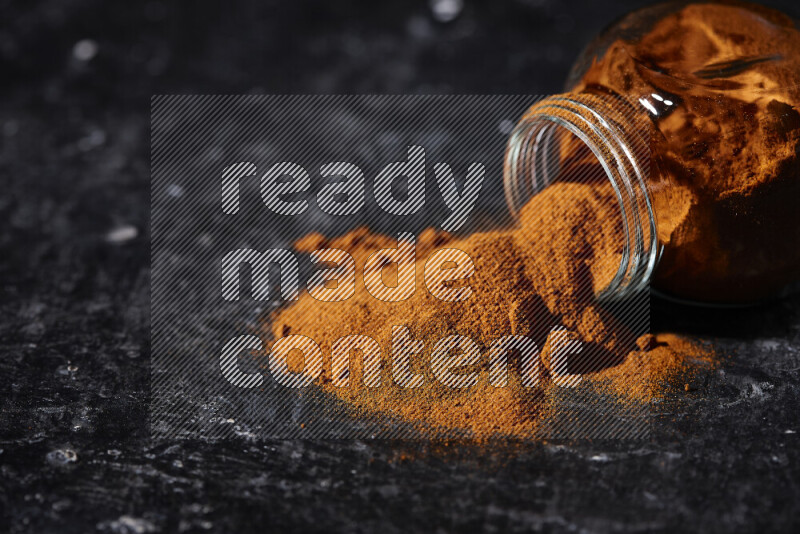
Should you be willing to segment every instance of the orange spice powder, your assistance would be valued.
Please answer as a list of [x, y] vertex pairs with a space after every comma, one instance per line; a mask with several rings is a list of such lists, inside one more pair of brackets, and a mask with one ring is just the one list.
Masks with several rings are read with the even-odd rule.
[[[595, 294], [615, 275], [621, 252], [621, 220], [612, 188], [606, 183], [560, 183], [553, 184], [531, 200], [521, 213], [519, 225], [513, 229], [479, 233], [459, 240], [430, 228], [417, 237], [416, 292], [403, 302], [384, 302], [373, 297], [364, 287], [363, 276], [357, 276], [355, 296], [344, 302], [320, 302], [304, 292], [296, 303], [277, 311], [270, 320], [271, 336], [276, 339], [289, 334], [300, 334], [315, 340], [326, 357], [323, 374], [318, 381], [323, 391], [347, 403], [355, 415], [384, 416], [405, 421], [436, 432], [457, 433], [479, 439], [501, 436], [530, 437], [540, 435], [544, 421], [551, 433], [553, 420], [565, 414], [558, 401], [559, 389], [550, 357], [553, 335], [567, 335], [583, 342], [583, 351], [560, 372], [580, 375], [582, 388], [624, 404], [644, 406], [669, 392], [681, 392], [689, 374], [699, 364], [713, 366], [713, 353], [676, 335], [637, 336], [595, 300]], [[469, 299], [459, 302], [443, 302], [426, 290], [422, 272], [427, 258], [434, 250], [445, 247], [462, 250], [472, 258], [476, 272], [467, 280], [473, 292]], [[432, 348], [441, 338], [456, 334], [473, 339], [481, 350], [481, 361], [464, 369], [477, 372], [478, 384], [459, 390], [442, 385], [427, 364]], [[519, 356], [511, 354], [507, 387], [490, 385], [487, 350], [493, 340], [511, 334], [527, 336], [540, 347], [541, 377], [536, 388], [522, 385]], [[350, 354], [349, 386], [339, 388], [332, 382], [330, 356], [333, 343], [343, 335], [370, 335], [382, 348], [382, 379], [379, 387], [367, 387], [363, 381], [364, 360], [356, 350]], [[335, 247], [349, 252], [360, 266], [374, 251], [397, 246], [397, 240], [361, 228], [331, 240], [317, 234], [308, 235], [294, 245], [300, 252]], [[392, 382], [390, 368], [392, 326], [406, 326], [415, 340], [424, 342], [424, 350], [412, 358], [411, 368], [424, 375], [424, 385], [408, 389]], [[292, 351], [288, 367], [295, 372], [303, 369], [302, 354]]]

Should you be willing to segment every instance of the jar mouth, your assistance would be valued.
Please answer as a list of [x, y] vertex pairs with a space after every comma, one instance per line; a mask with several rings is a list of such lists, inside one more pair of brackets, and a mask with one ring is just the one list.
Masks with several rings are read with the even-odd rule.
[[[607, 180], [613, 188], [622, 225], [621, 257], [616, 273], [605, 287], [596, 289], [596, 297], [601, 300], [615, 300], [647, 289], [660, 253], [656, 232], [656, 220], [647, 186], [646, 176], [649, 169], [649, 143], [645, 142], [643, 123], [629, 110], [622, 109], [619, 102], [609, 102], [607, 97], [579, 94], [548, 97], [534, 105], [512, 131], [507, 147], [504, 168], [504, 189], [508, 206], [515, 219], [531, 197], [556, 181], [581, 181], [589, 178], [587, 169], [594, 167], [592, 179]], [[563, 137], [565, 133], [594, 160], [594, 165], [577, 169], [570, 167], [562, 168], [564, 152]]]

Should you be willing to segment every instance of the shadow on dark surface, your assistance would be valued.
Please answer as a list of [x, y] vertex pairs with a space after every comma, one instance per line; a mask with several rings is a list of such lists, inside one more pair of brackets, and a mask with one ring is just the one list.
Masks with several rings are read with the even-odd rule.
[[654, 295], [651, 299], [651, 327], [654, 332], [665, 331], [705, 337], [716, 337], [745, 340], [761, 337], [785, 337], [797, 328], [798, 316], [797, 310], [800, 306], [800, 295], [795, 294], [784, 298], [775, 299], [759, 304], [740, 307], [711, 307], [674, 302]]

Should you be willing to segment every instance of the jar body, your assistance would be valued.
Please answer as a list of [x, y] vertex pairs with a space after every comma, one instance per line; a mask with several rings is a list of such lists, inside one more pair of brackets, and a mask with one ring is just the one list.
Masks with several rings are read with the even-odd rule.
[[[647, 275], [655, 289], [685, 300], [722, 303], [741, 303], [761, 300], [777, 293], [800, 277], [800, 32], [791, 18], [759, 6], [731, 2], [694, 4], [681, 2], [660, 5], [635, 12], [605, 31], [579, 58], [568, 81], [568, 95], [592, 107], [598, 98], [616, 109], [629, 129], [641, 130], [649, 146], [649, 166], [643, 190], [658, 246], [655, 269]], [[537, 120], [541, 102], [531, 110], [526, 120]]]

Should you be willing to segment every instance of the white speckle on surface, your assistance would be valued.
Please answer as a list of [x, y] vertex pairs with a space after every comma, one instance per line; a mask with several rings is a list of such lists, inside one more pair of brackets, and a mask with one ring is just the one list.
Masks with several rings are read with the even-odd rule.
[[463, 0], [430, 0], [430, 9], [435, 20], [444, 23], [450, 22], [456, 18], [457, 18], [463, 9], [464, 4]]
[[94, 40], [88, 39], [84, 39], [77, 42], [73, 47], [73, 55], [77, 60], [85, 62], [89, 61], [96, 56], [98, 49], [98, 45]]
[[237, 425], [234, 429], [234, 435], [241, 437], [249, 441], [254, 441], [258, 439], [258, 435], [246, 429], [243, 429]]
[[756, 342], [756, 346], [757, 346], [765, 350], [776, 350], [781, 348], [781, 344], [778, 340], [774, 339], [763, 339]]
[[124, 225], [109, 231], [106, 237], [106, 240], [111, 243], [123, 243], [134, 239], [138, 236], [138, 232], [137, 228], [131, 225]]
[[514, 127], [514, 123], [511, 120], [505, 119], [499, 123], [498, 128], [500, 132], [505, 135], [510, 134]]
[[66, 510], [72, 505], [72, 501], [69, 499], [62, 499], [57, 501], [52, 504], [52, 509], [56, 512], [61, 512]]
[[88, 133], [90, 134], [78, 140], [78, 149], [82, 152], [87, 152], [94, 148], [101, 146], [106, 142], [106, 133], [102, 130], [96, 129]]
[[788, 429], [784, 431], [784, 434], [795, 434], [796, 432], [797, 431], [790, 429]]
[[106, 140], [106, 135], [104, 131], [99, 129], [94, 129], [86, 136], [80, 139], [77, 144], [80, 151], [86, 152], [104, 144]]
[[144, 519], [127, 515], [123, 515], [114, 521], [99, 523], [97, 526], [99, 530], [109, 531], [118, 534], [146, 534], [154, 532], [158, 530], [154, 524]]
[[64, 465], [77, 462], [78, 460], [78, 455], [74, 450], [67, 448], [62, 449], [57, 449], [47, 453], [46, 458], [52, 465]]
[[141, 350], [139, 345], [135, 344], [125, 344], [120, 348], [128, 358], [135, 359], [139, 358], [141, 354]]
[[179, 198], [183, 196], [184, 192], [183, 187], [177, 184], [170, 184], [167, 188], [167, 195], [174, 198]]
[[60, 376], [72, 376], [78, 371], [78, 367], [69, 363], [65, 365], [61, 365], [56, 368], [56, 374]]
[[594, 455], [589, 458], [590, 461], [599, 462], [606, 462], [610, 461], [610, 457], [606, 454], [596, 454], [598, 455]]

